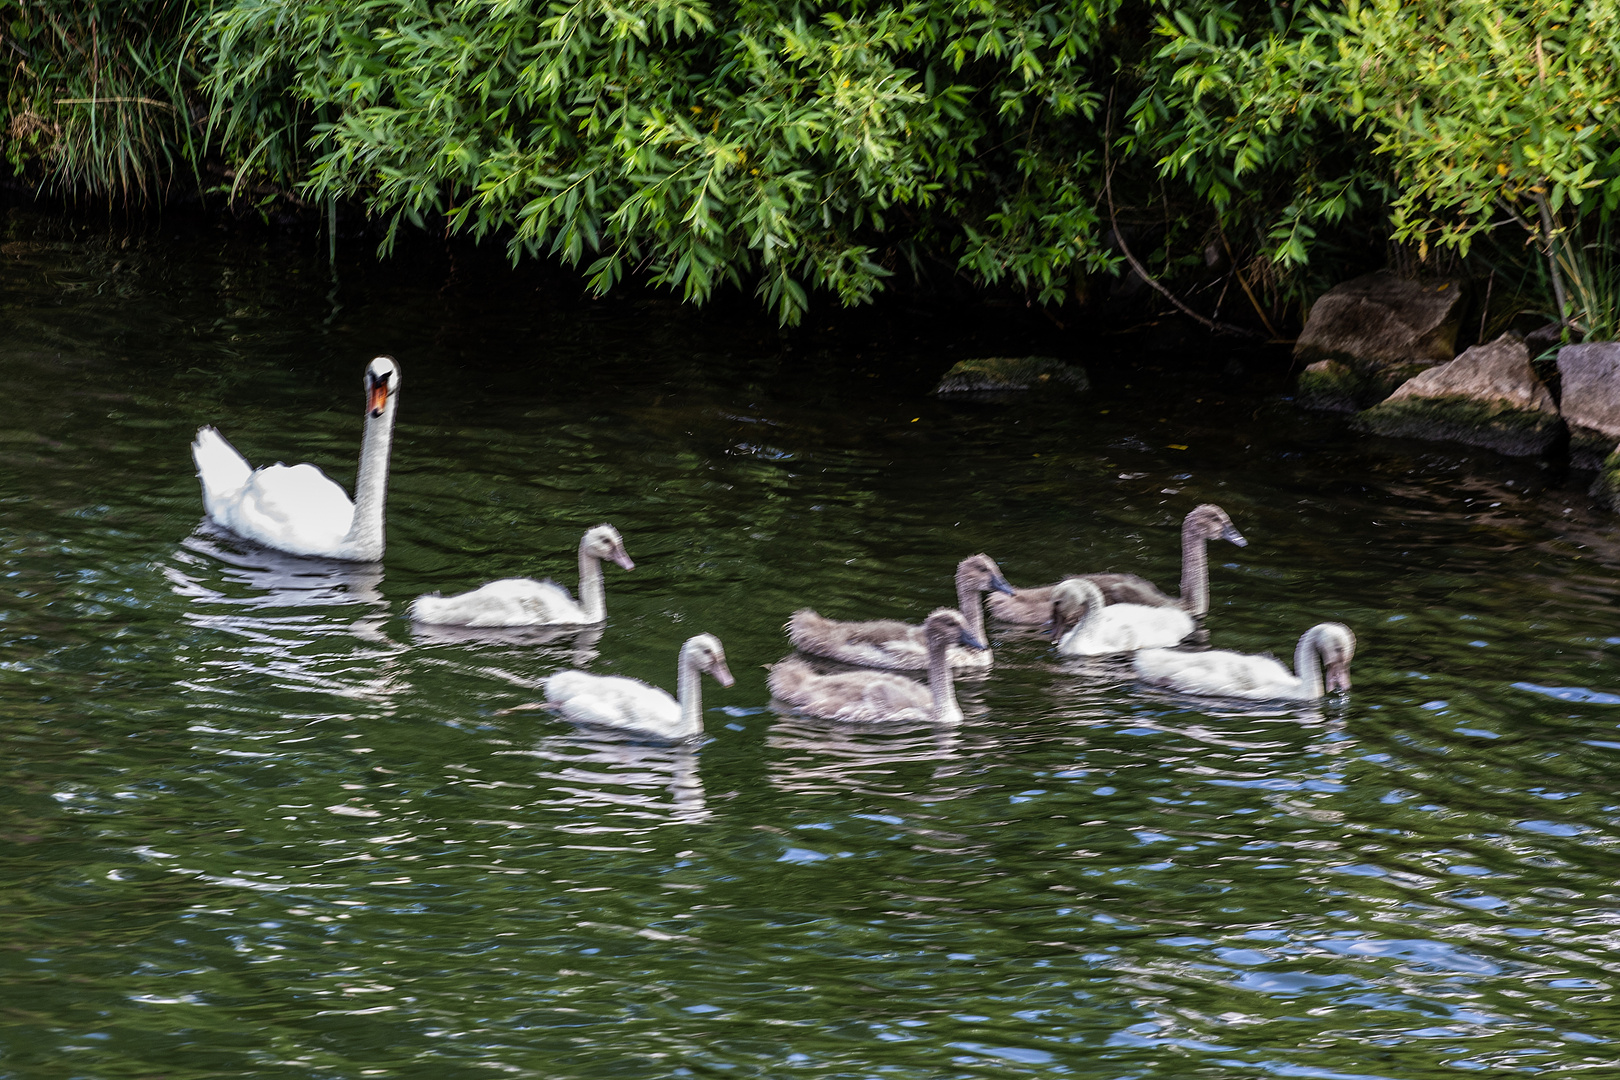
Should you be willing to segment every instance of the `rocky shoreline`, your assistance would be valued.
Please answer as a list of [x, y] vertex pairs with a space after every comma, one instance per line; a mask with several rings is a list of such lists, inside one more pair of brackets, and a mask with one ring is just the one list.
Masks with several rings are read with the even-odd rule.
[[1607, 507], [1620, 510], [1620, 342], [1589, 342], [1562, 346], [1546, 381], [1537, 371], [1531, 342], [1513, 330], [1454, 354], [1466, 302], [1465, 283], [1457, 280], [1414, 281], [1381, 271], [1346, 282], [1318, 298], [1295, 345], [1295, 358], [1307, 364], [1299, 379], [1297, 402], [1307, 408], [1355, 413], [1351, 426], [1366, 432], [1393, 437], [1458, 442], [1521, 457], [1567, 453], [1572, 468], [1598, 470], [1590, 493]]

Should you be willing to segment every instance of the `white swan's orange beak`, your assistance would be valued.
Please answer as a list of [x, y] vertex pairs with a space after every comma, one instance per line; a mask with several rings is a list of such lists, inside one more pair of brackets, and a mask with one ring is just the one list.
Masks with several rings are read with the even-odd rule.
[[372, 381], [368, 389], [368, 412], [373, 417], [380, 417], [387, 402], [389, 390], [388, 385], [388, 377], [386, 374]]

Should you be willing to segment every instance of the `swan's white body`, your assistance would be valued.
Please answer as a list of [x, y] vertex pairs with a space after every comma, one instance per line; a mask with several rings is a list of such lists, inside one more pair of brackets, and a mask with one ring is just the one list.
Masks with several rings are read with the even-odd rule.
[[1196, 630], [1194, 618], [1180, 608], [1148, 606], [1128, 603], [1105, 605], [1103, 594], [1096, 584], [1084, 578], [1072, 578], [1053, 588], [1053, 621], [1058, 628], [1073, 626], [1062, 632], [1056, 650], [1065, 655], [1088, 656], [1110, 655], [1176, 645]]
[[411, 617], [420, 623], [478, 628], [559, 625], [593, 625], [605, 621], [605, 598], [601, 562], [610, 558], [627, 571], [635, 568], [617, 531], [610, 525], [603, 524], [586, 531], [579, 545], [580, 598], [578, 602], [557, 582], [520, 578], [501, 579], [464, 594], [444, 598], [436, 593], [419, 596], [411, 607]]
[[399, 382], [398, 366], [390, 357], [378, 357], [368, 366], [365, 377], [368, 399], [355, 502], [316, 466], [306, 463], [290, 466], [279, 463], [256, 470], [212, 425], [200, 428], [192, 448], [201, 485], [206, 516], [215, 523], [243, 537], [287, 553], [357, 561], [377, 561], [383, 556], [386, 485]]
[[772, 666], [768, 682], [773, 697], [799, 712], [846, 723], [906, 722], [961, 723], [963, 715], [955, 695], [948, 649], [955, 644], [984, 649], [983, 639], [974, 635], [967, 619], [955, 610], [939, 608], [921, 625], [927, 641], [929, 682], [926, 686], [901, 675], [878, 671], [857, 671], [818, 675], [805, 661], [793, 657]]
[[570, 721], [636, 735], [676, 741], [694, 738], [702, 734], [701, 675], [708, 672], [725, 688], [734, 684], [719, 640], [706, 634], [691, 638], [681, 648], [678, 670], [678, 700], [660, 688], [624, 676], [601, 676], [575, 670], [556, 673], [545, 680], [546, 705]]
[[1296, 674], [1270, 656], [1221, 651], [1185, 652], [1170, 650], [1150, 650], [1137, 653], [1134, 659], [1135, 671], [1144, 681], [1184, 693], [1256, 700], [1315, 700], [1330, 692], [1350, 689], [1349, 664], [1355, 649], [1355, 637], [1348, 627], [1335, 623], [1324, 623], [1311, 628], [1299, 639], [1295, 656]]
[[[929, 646], [923, 626], [894, 620], [846, 621], [827, 619], [811, 609], [802, 609], [791, 616], [786, 628], [791, 643], [801, 651], [854, 665], [892, 670], [919, 670], [929, 668]], [[989, 590], [1012, 592], [995, 561], [980, 553], [960, 561], [955, 576], [959, 611], [965, 616], [971, 637], [985, 644], [983, 596]], [[989, 648], [952, 645], [946, 650], [951, 668], [958, 670], [983, 670], [990, 667], [994, 658]]]

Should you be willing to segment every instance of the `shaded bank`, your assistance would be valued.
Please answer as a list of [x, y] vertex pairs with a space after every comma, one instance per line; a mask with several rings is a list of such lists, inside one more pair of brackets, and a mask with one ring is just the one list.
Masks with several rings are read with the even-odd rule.
[[45, 3], [26, 4], [6, 29], [7, 158], [21, 177], [77, 198], [154, 203], [199, 195], [267, 211], [291, 205], [323, 224], [343, 205], [379, 224], [385, 246], [404, 232], [463, 233], [519, 257], [551, 257], [581, 268], [599, 293], [633, 279], [697, 301], [738, 290], [790, 323], [815, 306], [864, 304], [899, 281], [959, 280], [966, 288], [1057, 308], [1152, 278], [1196, 317], [1285, 337], [1311, 298], [1336, 281], [1378, 267], [1491, 276], [1506, 307], [1546, 310], [1588, 333], [1612, 322], [1612, 275], [1594, 241], [1605, 201], [1613, 202], [1619, 134], [1601, 118], [1617, 79], [1606, 53], [1616, 4], [1215, 4], [967, 2], [709, 5], [698, 0], [530, 5], [286, 2]]

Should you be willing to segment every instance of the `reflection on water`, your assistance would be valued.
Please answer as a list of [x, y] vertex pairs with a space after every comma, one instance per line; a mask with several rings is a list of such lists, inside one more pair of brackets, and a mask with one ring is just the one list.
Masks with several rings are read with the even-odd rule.
[[599, 653], [599, 645], [604, 633], [604, 626], [469, 627], [413, 622], [410, 629], [417, 642], [428, 645], [476, 646], [480, 644], [515, 647], [533, 651], [536, 655], [568, 667], [586, 667]]
[[632, 834], [656, 825], [699, 823], [709, 818], [697, 752], [689, 747], [639, 744], [578, 735], [542, 737], [534, 749], [507, 749], [498, 754], [538, 759], [541, 791], [534, 806], [558, 815], [554, 828], [571, 835]]
[[773, 722], [765, 743], [772, 751], [769, 776], [771, 784], [784, 792], [874, 794], [899, 795], [924, 801], [953, 798], [969, 789], [958, 781], [964, 772], [963, 735], [955, 725], [913, 724], [877, 725], [851, 725], [815, 718], [784, 716]]
[[404, 690], [397, 661], [406, 648], [387, 634], [388, 606], [379, 589], [383, 579], [383, 565], [293, 556], [247, 542], [206, 523], [183, 542], [162, 571], [174, 593], [188, 602], [180, 617], [190, 627], [229, 635], [237, 640], [230, 649], [211, 649], [192, 675], [178, 684], [186, 690], [237, 694], [242, 676], [267, 679], [276, 687], [383, 702]]
[[[1068, 401], [946, 402], [926, 394], [944, 363], [965, 354], [1076, 352], [1079, 340], [934, 329], [892, 311], [851, 344], [814, 326], [796, 334], [648, 300], [558, 307], [556, 290], [454, 266], [343, 267], [334, 319], [330, 268], [266, 248], [33, 231], [7, 224], [0, 432], [0, 868], [9, 947], [0, 951], [0, 1055], [15, 1076], [744, 1076], [1148, 1080], [1605, 1073], [1620, 1041], [1615, 974], [1620, 565], [1613, 518], [1593, 511], [1581, 476], [1452, 447], [1369, 440], [1286, 402], [1286, 360], [1245, 358], [1255, 378], [1230, 376], [1224, 356], [1085, 355], [1098, 390]], [[1184, 513], [1217, 501], [1252, 542], [1212, 572], [1211, 644], [1286, 653], [1303, 627], [1334, 618], [1360, 639], [1348, 701], [1295, 707], [1214, 702], [1143, 689], [1123, 665], [1061, 659], [1037, 633], [993, 626], [994, 671], [958, 684], [965, 724], [851, 728], [771, 712], [764, 677], [793, 609], [916, 621], [945, 602], [957, 560], [982, 549], [1020, 583], [1109, 569], [1174, 583]], [[356, 368], [379, 351], [410, 364], [389, 495], [389, 553], [380, 567], [282, 557], [197, 526], [200, 502], [187, 447], [199, 423], [230, 423], [255, 461], [294, 445], [341, 483], [352, 480]], [[608, 624], [582, 633], [443, 632], [409, 625], [409, 600], [517, 575], [570, 576], [581, 531], [611, 519], [636, 551], [637, 572], [611, 579]], [[721, 637], [739, 685], [708, 689], [702, 748], [597, 739], [528, 706], [564, 666], [672, 685], [676, 650], [696, 631]]]

